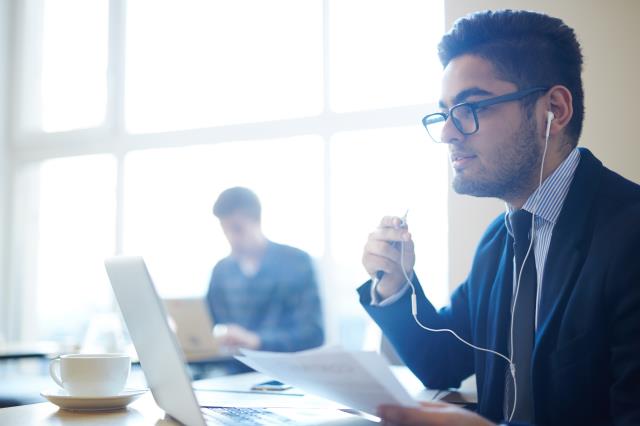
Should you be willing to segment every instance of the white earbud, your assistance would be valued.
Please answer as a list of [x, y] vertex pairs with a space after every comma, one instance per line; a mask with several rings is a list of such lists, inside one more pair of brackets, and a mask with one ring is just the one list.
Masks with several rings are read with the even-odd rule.
[[548, 112], [547, 110], [547, 119], [545, 137], [545, 144], [549, 142], [548, 141], [550, 132], [551, 123], [553, 119], [554, 120], [555, 117], [553, 112], [549, 110]]

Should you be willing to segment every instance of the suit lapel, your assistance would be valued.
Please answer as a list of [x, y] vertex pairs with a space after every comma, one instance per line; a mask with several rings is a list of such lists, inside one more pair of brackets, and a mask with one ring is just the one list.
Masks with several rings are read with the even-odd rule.
[[[510, 309], [513, 290], [512, 284], [513, 268], [513, 255], [512, 240], [505, 230], [505, 240], [496, 277], [490, 291], [487, 303], [489, 304], [487, 323], [487, 347], [492, 349], [508, 357], [508, 338], [510, 323]], [[502, 418], [502, 407], [506, 374], [508, 370], [508, 362], [492, 354], [483, 353], [486, 376], [484, 381], [482, 402], [484, 407], [481, 411], [485, 413], [491, 413], [492, 418]]]
[[508, 350], [507, 344], [510, 321], [510, 309], [513, 292], [512, 280], [513, 272], [513, 253], [512, 244], [513, 240], [509, 237], [506, 237], [506, 243], [504, 247], [500, 262], [500, 266], [494, 284], [491, 289], [490, 298], [490, 305], [495, 308], [489, 310], [490, 315], [487, 330], [489, 330], [488, 335], [489, 347], [506, 355]]
[[536, 334], [536, 342], [533, 362], [535, 366], [536, 355], [546, 343], [555, 343], [555, 338], [562, 313], [575, 284], [585, 255], [584, 247], [592, 232], [590, 228], [591, 208], [601, 180], [603, 166], [587, 149], [580, 149], [581, 158], [561, 212], [555, 225], [545, 265], [541, 299], [538, 314], [538, 330]]

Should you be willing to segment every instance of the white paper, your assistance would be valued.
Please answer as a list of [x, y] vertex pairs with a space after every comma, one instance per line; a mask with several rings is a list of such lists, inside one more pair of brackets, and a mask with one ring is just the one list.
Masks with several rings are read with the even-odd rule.
[[379, 404], [392, 404], [408, 406], [417, 406], [418, 404], [403, 387], [391, 371], [385, 359], [375, 352], [347, 351], [337, 348], [323, 348], [295, 353], [279, 353], [243, 350], [244, 355], [236, 358], [256, 370], [304, 391], [374, 415]]

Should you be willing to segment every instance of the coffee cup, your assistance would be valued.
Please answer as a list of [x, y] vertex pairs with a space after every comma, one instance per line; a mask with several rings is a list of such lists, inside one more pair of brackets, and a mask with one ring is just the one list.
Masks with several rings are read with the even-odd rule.
[[100, 397], [117, 395], [124, 389], [130, 370], [130, 360], [128, 356], [123, 354], [68, 354], [59, 357], [51, 361], [49, 368], [52, 379], [71, 396], [86, 397]]

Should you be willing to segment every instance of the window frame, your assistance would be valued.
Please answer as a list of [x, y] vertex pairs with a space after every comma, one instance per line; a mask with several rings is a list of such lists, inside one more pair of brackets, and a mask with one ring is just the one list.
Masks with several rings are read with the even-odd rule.
[[[12, 28], [10, 55], [12, 67], [6, 80], [16, 82], [9, 94], [9, 105], [16, 105], [15, 109], [8, 113], [8, 135], [9, 167], [6, 198], [12, 207], [7, 213], [4, 224], [5, 234], [10, 242], [6, 244], [7, 286], [5, 291], [9, 296], [0, 301], [6, 313], [5, 335], [9, 341], [29, 340], [34, 338], [34, 321], [27, 308], [29, 299], [36, 293], [34, 273], [19, 266], [23, 261], [18, 253], [24, 252], [24, 240], [38, 233], [19, 212], [37, 209], [34, 198], [18, 193], [20, 171], [46, 160], [63, 157], [99, 154], [113, 154], [117, 165], [115, 231], [115, 255], [123, 252], [123, 229], [124, 171], [125, 157], [129, 152], [142, 149], [184, 147], [196, 145], [263, 139], [278, 139], [311, 134], [321, 136], [324, 146], [324, 255], [317, 261], [321, 267], [331, 264], [331, 232], [330, 153], [332, 136], [338, 132], [418, 125], [425, 113], [436, 108], [435, 102], [352, 112], [333, 112], [330, 107], [330, 32], [329, 14], [330, 0], [323, 0], [323, 111], [316, 116], [159, 133], [131, 134], [126, 132], [124, 108], [125, 47], [126, 35], [126, 0], [109, 0], [107, 84], [107, 100], [105, 120], [101, 125], [94, 128], [48, 133], [38, 130], [38, 117], [34, 115], [34, 104], [40, 95], [30, 82], [39, 80], [35, 74], [39, 67], [38, 44], [32, 44], [40, 35], [42, 14], [36, 6], [44, 0], [36, 0], [24, 2], [13, 0], [11, 4]], [[30, 44], [36, 46], [36, 50], [24, 48]]]

